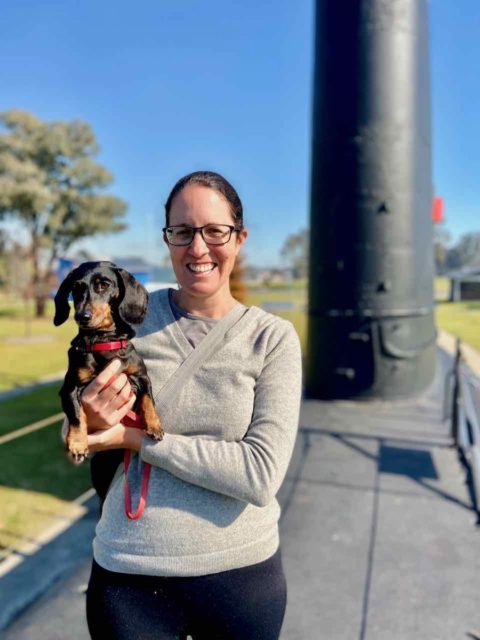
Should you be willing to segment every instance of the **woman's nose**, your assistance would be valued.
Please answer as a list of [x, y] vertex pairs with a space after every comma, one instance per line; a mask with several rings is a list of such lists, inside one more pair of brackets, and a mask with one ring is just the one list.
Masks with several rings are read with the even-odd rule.
[[189, 246], [189, 253], [196, 256], [202, 255], [208, 251], [208, 246], [205, 242], [202, 236], [200, 231], [197, 231], [194, 236], [193, 240]]

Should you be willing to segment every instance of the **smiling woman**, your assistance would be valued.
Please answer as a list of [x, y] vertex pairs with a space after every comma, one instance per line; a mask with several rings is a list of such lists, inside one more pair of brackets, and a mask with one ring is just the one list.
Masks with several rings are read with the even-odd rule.
[[168, 244], [173, 268], [181, 290], [174, 292], [173, 297], [178, 306], [198, 315], [219, 319], [237, 303], [230, 292], [229, 279], [237, 255], [247, 236], [247, 232], [243, 225], [241, 214], [225, 196], [215, 188], [208, 186], [208, 180], [203, 173], [203, 182], [198, 181], [200, 177], [195, 175], [173, 198], [169, 198], [166, 204], [168, 225], [164, 230], [164, 238]]
[[[292, 324], [257, 307], [246, 307], [235, 300], [230, 289], [230, 277], [237, 255], [247, 237], [240, 198], [224, 178], [208, 171], [188, 175], [176, 184], [167, 201], [164, 234], [180, 289], [155, 291], [150, 297], [147, 315], [133, 342], [146, 363], [164, 432], [163, 440], [157, 443], [138, 430], [119, 424], [109, 428], [110, 408], [98, 410], [95, 425], [106, 423], [100, 439], [92, 433], [89, 442], [98, 450], [115, 448], [122, 441], [138, 455], [138, 464], [131, 464], [126, 473], [133, 496], [141, 494], [142, 463], [151, 464], [150, 484], [142, 518], [133, 522], [125, 516], [122, 473], [116, 475], [107, 493], [94, 542], [94, 561], [87, 596], [87, 617], [92, 638], [174, 638], [190, 636], [195, 640], [254, 640], [278, 640], [286, 605], [286, 585], [281, 560], [278, 525], [280, 507], [275, 497], [286, 473], [297, 432], [301, 387], [301, 361], [299, 341]], [[109, 366], [100, 374], [108, 387], [113, 371]], [[93, 399], [88, 393], [83, 406], [88, 416]], [[115, 414], [122, 416], [121, 398]]]

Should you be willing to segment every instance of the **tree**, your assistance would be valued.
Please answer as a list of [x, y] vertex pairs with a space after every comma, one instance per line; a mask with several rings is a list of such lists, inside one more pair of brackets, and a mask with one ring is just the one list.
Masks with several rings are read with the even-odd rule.
[[9, 238], [7, 232], [3, 229], [0, 228], [0, 288], [6, 287], [8, 279], [8, 244]]
[[449, 249], [448, 246], [451, 241], [451, 235], [447, 229], [439, 224], [434, 224], [434, 252], [435, 270], [437, 274], [441, 274], [446, 270]]
[[449, 270], [459, 269], [466, 267], [480, 266], [480, 232], [469, 232], [461, 236], [455, 245], [447, 251], [446, 265]]
[[281, 257], [293, 268], [293, 274], [295, 278], [301, 278], [306, 277], [308, 270], [308, 255], [309, 233], [309, 229], [304, 229], [296, 233], [288, 235], [280, 251]]
[[93, 160], [99, 150], [93, 132], [88, 124], [77, 120], [66, 122], [45, 122], [28, 112], [16, 110], [0, 113], [0, 122], [5, 130], [0, 133], [0, 217], [16, 218], [25, 224], [30, 236], [30, 256], [32, 264], [32, 288], [36, 302], [36, 316], [43, 316], [49, 291], [48, 274], [51, 274], [55, 259], [80, 239], [102, 233], [120, 232], [126, 226], [120, 222], [126, 211], [126, 203], [113, 195], [98, 193], [112, 182], [112, 176], [104, 167]]
[[12, 238], [6, 229], [0, 229], [0, 288], [9, 294], [14, 293], [21, 294], [24, 298], [28, 284], [31, 280], [31, 270], [28, 258], [28, 251], [17, 241]]
[[480, 232], [469, 232], [461, 236], [456, 246], [458, 253], [459, 253], [462, 266], [476, 266], [480, 265]]

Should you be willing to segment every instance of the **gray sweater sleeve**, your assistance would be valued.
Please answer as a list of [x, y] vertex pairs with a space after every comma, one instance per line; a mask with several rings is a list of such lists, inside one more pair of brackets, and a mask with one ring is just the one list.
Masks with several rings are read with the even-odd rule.
[[140, 455], [144, 461], [168, 471], [183, 480], [213, 491], [259, 506], [265, 506], [274, 498], [285, 476], [292, 452], [297, 432], [301, 393], [301, 354], [298, 336], [290, 323], [282, 322], [282, 331], [276, 335], [276, 342], [266, 356], [263, 368], [255, 384], [255, 400], [251, 424], [242, 440], [238, 441], [215, 440], [204, 437], [173, 434], [166, 433], [162, 442], [155, 442], [148, 438], [144, 438]]

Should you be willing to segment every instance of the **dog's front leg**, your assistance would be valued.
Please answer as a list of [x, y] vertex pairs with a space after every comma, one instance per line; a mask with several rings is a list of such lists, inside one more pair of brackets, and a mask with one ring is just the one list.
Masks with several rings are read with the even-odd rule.
[[139, 396], [136, 403], [136, 410], [142, 417], [146, 429], [146, 433], [156, 440], [162, 440], [164, 433], [161, 423], [155, 408], [151, 386], [149, 379], [146, 380], [142, 379], [139, 386]]
[[80, 391], [77, 387], [70, 390], [63, 388], [60, 392], [63, 409], [67, 417], [69, 424], [66, 439], [66, 449], [69, 457], [75, 464], [79, 464], [84, 461], [88, 454], [87, 423], [86, 416], [80, 401]]

